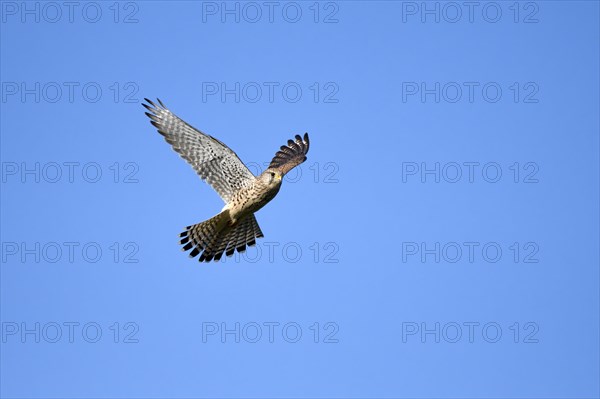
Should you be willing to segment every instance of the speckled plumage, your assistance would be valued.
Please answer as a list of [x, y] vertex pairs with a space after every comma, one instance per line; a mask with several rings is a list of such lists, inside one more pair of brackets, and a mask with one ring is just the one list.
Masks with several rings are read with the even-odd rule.
[[301, 137], [297, 134], [294, 140], [288, 140], [287, 146], [281, 146], [267, 169], [259, 176], [255, 177], [234, 152], [219, 140], [194, 128], [175, 115], [158, 99], [158, 104], [146, 99], [147, 104], [141, 104], [148, 110], [146, 114], [158, 131], [173, 148], [177, 152], [191, 165], [198, 175], [212, 187], [224, 201], [225, 205], [221, 213], [206, 221], [188, 227], [180, 236], [184, 251], [190, 250], [190, 257], [200, 256], [199, 261], [219, 260], [223, 254], [230, 256], [236, 251], [243, 252], [247, 247], [255, 244], [257, 238], [264, 237], [253, 214], [276, 196], [281, 186], [283, 176], [296, 166], [305, 161], [309, 146], [308, 133]]

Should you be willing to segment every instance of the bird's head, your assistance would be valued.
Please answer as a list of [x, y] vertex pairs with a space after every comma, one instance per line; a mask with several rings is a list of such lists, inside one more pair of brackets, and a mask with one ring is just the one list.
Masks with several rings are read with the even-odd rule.
[[282, 181], [283, 175], [279, 170], [267, 169], [263, 174], [262, 179], [265, 184], [270, 187], [273, 187], [281, 185]]

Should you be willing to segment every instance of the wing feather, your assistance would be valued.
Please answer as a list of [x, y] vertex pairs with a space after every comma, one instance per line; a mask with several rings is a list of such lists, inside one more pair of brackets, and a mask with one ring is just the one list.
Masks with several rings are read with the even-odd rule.
[[296, 135], [294, 140], [288, 140], [287, 146], [281, 146], [280, 150], [275, 155], [270, 164], [268, 169], [273, 169], [278, 170], [283, 174], [285, 174], [295, 167], [302, 163], [306, 160], [306, 155], [309, 149], [309, 138], [306, 132], [303, 137]]
[[227, 204], [236, 192], [243, 187], [248, 185], [256, 178], [232, 150], [219, 140], [196, 129], [175, 115], [157, 98], [158, 105], [149, 100], [145, 99], [148, 104], [142, 104], [149, 112], [144, 113], [150, 118], [150, 122], [173, 148], [177, 152], [191, 165], [198, 175], [210, 185]]

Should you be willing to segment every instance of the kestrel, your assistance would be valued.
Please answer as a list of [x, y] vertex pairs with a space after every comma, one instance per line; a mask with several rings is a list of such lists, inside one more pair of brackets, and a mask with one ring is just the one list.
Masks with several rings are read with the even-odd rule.
[[254, 176], [234, 152], [219, 140], [196, 129], [175, 115], [158, 99], [158, 105], [145, 98], [146, 104], [141, 104], [149, 111], [145, 114], [151, 119], [151, 123], [180, 156], [190, 164], [199, 176], [209, 184], [224, 201], [225, 205], [219, 214], [203, 222], [189, 226], [180, 234], [182, 250], [190, 251], [189, 256], [194, 257], [200, 254], [199, 262], [219, 261], [224, 253], [230, 257], [235, 251], [244, 252], [246, 247], [255, 245], [256, 239], [264, 236], [257, 222], [254, 214], [274, 198], [280, 189], [283, 176], [292, 169], [305, 161], [309, 146], [309, 138], [306, 132], [303, 137], [296, 135], [294, 140], [288, 140], [287, 145], [281, 147], [266, 170], [258, 176]]

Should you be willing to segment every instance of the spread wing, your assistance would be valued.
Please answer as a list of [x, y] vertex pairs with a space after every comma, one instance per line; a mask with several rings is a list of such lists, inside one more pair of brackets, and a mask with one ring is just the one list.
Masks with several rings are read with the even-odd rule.
[[306, 160], [306, 155], [309, 149], [309, 138], [307, 133], [305, 133], [303, 138], [298, 135], [295, 136], [295, 140], [288, 140], [287, 146], [281, 146], [280, 151], [277, 152], [270, 164], [268, 169], [275, 169], [280, 171], [284, 175], [292, 169]]
[[146, 114], [151, 120], [151, 124], [156, 127], [158, 131], [173, 148], [177, 152], [191, 165], [198, 175], [212, 187], [227, 204], [236, 192], [253, 181], [255, 177], [234, 152], [219, 140], [196, 129], [175, 115], [158, 99], [159, 106], [146, 98], [145, 100], [149, 104], [141, 104], [148, 110]]

